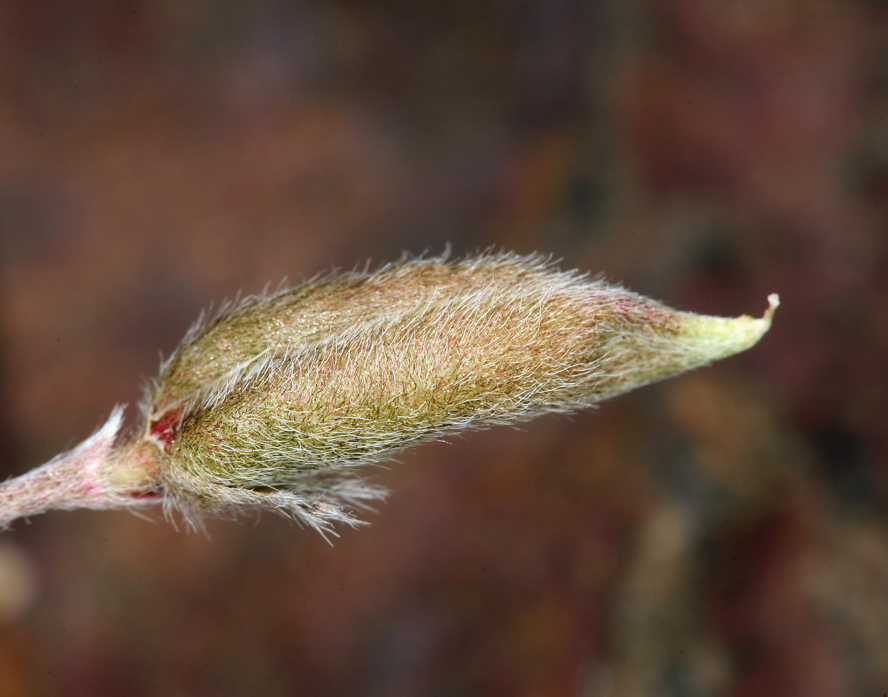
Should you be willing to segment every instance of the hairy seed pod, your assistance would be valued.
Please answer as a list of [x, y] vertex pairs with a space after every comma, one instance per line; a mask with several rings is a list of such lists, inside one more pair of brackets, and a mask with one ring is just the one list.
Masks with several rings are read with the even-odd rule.
[[778, 299], [774, 295], [764, 319], [726, 319], [679, 312], [618, 287], [571, 272], [561, 272], [542, 258], [490, 253], [453, 263], [440, 258], [403, 260], [372, 273], [352, 273], [245, 300], [196, 325], [164, 366], [144, 405], [144, 426], [136, 438], [105, 453], [97, 470], [95, 490], [106, 493], [107, 506], [162, 500], [167, 507], [182, 509], [190, 518], [260, 506], [275, 508], [322, 530], [334, 521], [355, 522], [349, 508], [382, 495], [353, 474], [354, 466], [375, 462], [413, 444], [467, 428], [528, 419], [542, 413], [571, 411], [749, 348], [767, 331]]

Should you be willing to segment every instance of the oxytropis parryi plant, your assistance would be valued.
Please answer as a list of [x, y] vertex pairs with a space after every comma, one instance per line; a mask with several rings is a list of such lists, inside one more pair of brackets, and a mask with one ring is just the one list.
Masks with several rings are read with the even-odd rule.
[[403, 260], [370, 273], [351, 273], [244, 300], [193, 326], [175, 353], [165, 362], [143, 405], [141, 424], [128, 438], [119, 436], [123, 409], [115, 408], [106, 424], [80, 445], [33, 471], [0, 485], [0, 525], [51, 509], [110, 509], [161, 503], [168, 512], [177, 508], [195, 525], [204, 514], [222, 514], [263, 507], [280, 511], [323, 531], [336, 521], [354, 523], [353, 509], [384, 494], [355, 475], [356, 466], [378, 461], [405, 447], [467, 428], [528, 419], [545, 412], [569, 412], [752, 347], [768, 329], [779, 299], [773, 294], [764, 318], [719, 318], [675, 311], [659, 303], [576, 272], [562, 272], [540, 257], [488, 254], [454, 262], [439, 258]]

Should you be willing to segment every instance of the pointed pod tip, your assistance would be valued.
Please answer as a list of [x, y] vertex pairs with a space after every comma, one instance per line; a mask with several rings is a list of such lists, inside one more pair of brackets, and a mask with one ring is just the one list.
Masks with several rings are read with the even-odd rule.
[[727, 318], [685, 313], [682, 334], [689, 343], [686, 348], [690, 353], [695, 354], [694, 363], [698, 365], [721, 359], [748, 349], [755, 345], [770, 328], [774, 314], [780, 302], [778, 294], [770, 294], [768, 298], [769, 305], [762, 318], [754, 318], [748, 315], [732, 318]]
[[780, 305], [780, 299], [778, 294], [772, 293], [767, 298], [769, 305], [762, 317], [759, 319], [755, 319], [744, 316], [736, 319], [739, 321], [744, 320], [749, 326], [748, 332], [753, 340], [750, 346], [757, 342], [770, 329], [775, 312]]
[[729, 333], [734, 335], [737, 353], [753, 346], [767, 333], [771, 326], [775, 312], [780, 304], [779, 294], [773, 293], [768, 296], [768, 307], [762, 317], [757, 319], [745, 315], [728, 321], [726, 328], [730, 328]]
[[777, 293], [773, 293], [768, 296], [769, 306], [762, 319], [770, 325], [776, 310], [780, 305], [780, 298]]

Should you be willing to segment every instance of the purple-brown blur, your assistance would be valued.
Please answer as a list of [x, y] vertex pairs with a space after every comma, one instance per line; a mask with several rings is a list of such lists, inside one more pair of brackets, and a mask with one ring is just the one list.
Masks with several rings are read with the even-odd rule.
[[327, 269], [395, 259], [403, 249], [462, 254], [491, 246], [560, 255], [568, 268], [592, 269], [680, 309], [723, 315], [761, 314], [767, 293], [778, 292], [784, 304], [769, 335], [754, 350], [703, 371], [605, 403], [598, 411], [479, 433], [410, 451], [374, 478], [395, 492], [364, 530], [343, 529], [335, 545], [266, 513], [257, 524], [212, 521], [209, 539], [122, 513], [51, 512], [0, 536], [0, 696], [88, 696], [617, 696], [847, 697], [888, 692], [888, 9], [876, 0], [534, 0], [454, 2], [259, 2], [14, 0], [0, 4], [0, 476], [20, 474], [89, 435], [117, 402], [137, 403], [141, 385], [208, 302]]

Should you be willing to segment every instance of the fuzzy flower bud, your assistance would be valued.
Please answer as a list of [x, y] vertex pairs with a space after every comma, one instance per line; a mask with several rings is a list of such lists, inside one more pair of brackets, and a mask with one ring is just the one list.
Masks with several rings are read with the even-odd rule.
[[[224, 513], [257, 506], [271, 507], [323, 530], [333, 521], [355, 522], [349, 509], [382, 494], [351, 473], [356, 466], [380, 460], [405, 447], [471, 427], [524, 420], [546, 412], [568, 412], [747, 349], [766, 333], [778, 301], [774, 295], [764, 319], [726, 319], [678, 312], [626, 290], [571, 272], [561, 272], [540, 258], [499, 253], [450, 263], [442, 259], [405, 260], [371, 273], [348, 274], [245, 300], [194, 326], [163, 368], [144, 405], [144, 424], [137, 438], [112, 448], [120, 417], [117, 412], [104, 428], [78, 448], [0, 489], [0, 523], [55, 507], [110, 507], [158, 501], [196, 521], [202, 513]], [[46, 473], [24, 496], [20, 481], [58, 468], [66, 462], [63, 479], [79, 482], [76, 494], [46, 485]], [[34, 487], [44, 487], [43, 498], [33, 495]]]

